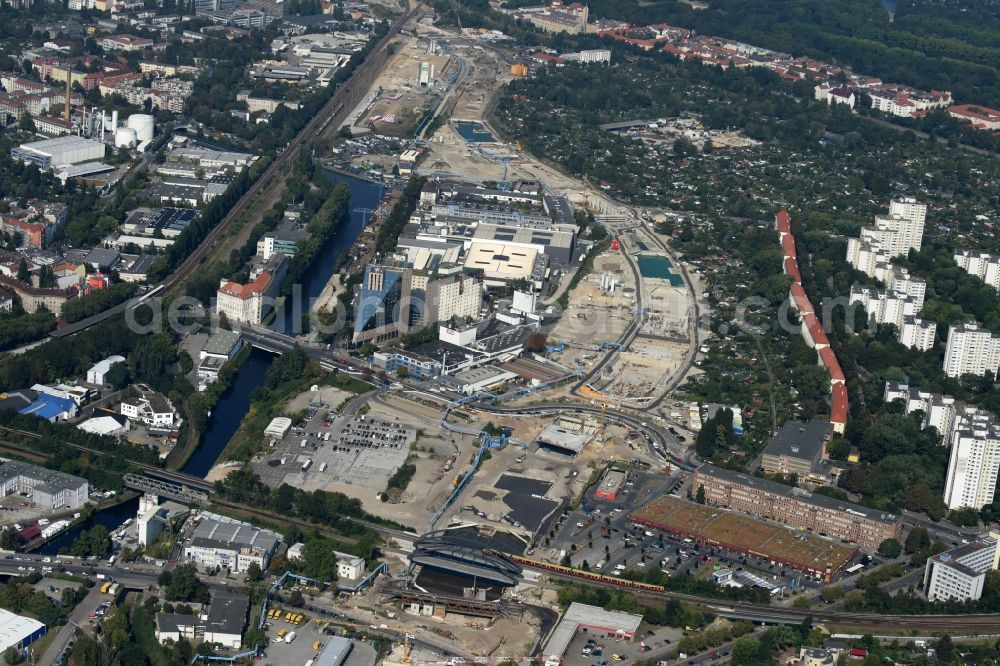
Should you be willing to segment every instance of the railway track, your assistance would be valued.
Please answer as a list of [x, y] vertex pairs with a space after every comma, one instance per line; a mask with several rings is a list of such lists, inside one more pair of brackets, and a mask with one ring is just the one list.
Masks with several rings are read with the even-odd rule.
[[[130, 461], [131, 464], [143, 472], [171, 482], [212, 493], [215, 485], [198, 477], [140, 462]], [[0, 451], [8, 451], [41, 462], [48, 460], [51, 456], [42, 452], [26, 450], [8, 442], [0, 442]], [[69, 442], [61, 442], [61, 445], [92, 456], [103, 456], [109, 454], [104, 451]], [[42, 436], [29, 431], [0, 426], [0, 433], [14, 434], [34, 440], [41, 440]]]
[[397, 19], [364, 60], [314, 117], [307, 124], [258, 178], [220, 222], [208, 233], [203, 241], [163, 282], [164, 295], [174, 296], [179, 295], [199, 264], [212, 253], [221, 249], [220, 244], [231, 228], [258, 197], [287, 176], [291, 162], [301, 150], [309, 147], [337, 126], [336, 118], [350, 112], [354, 105], [358, 103], [377, 73], [376, 67], [373, 63], [404, 24], [410, 20], [423, 6], [422, 0]]
[[654, 588], [659, 587], [604, 575], [539, 562], [533, 563], [527, 558], [515, 557], [511, 558], [525, 568], [562, 580], [586, 583], [612, 589], [623, 589], [631, 591], [638, 597], [653, 600], [658, 604], [668, 599], [681, 601], [691, 606], [713, 614], [735, 619], [747, 619], [759, 622], [772, 623], [798, 624], [808, 619], [815, 623], [846, 627], [860, 627], [870, 631], [872, 627], [892, 626], [908, 630], [915, 629], [995, 635], [1000, 633], [1000, 614], [940, 615], [881, 615], [817, 609], [799, 609], [724, 600], [716, 600]]
[[[907, 630], [916, 629], [957, 633], [994, 635], [1000, 633], [1000, 614], [948, 615], [881, 615], [777, 607], [768, 605], [712, 599], [664, 590], [656, 586], [535, 561], [519, 556], [510, 558], [525, 568], [556, 579], [590, 584], [610, 589], [626, 589], [640, 597], [660, 603], [667, 599], [678, 600], [709, 613], [736, 619], [747, 619], [760, 622], [797, 624], [809, 618], [816, 623], [869, 629], [874, 626], [891, 625]], [[350, 539], [332, 528], [291, 516], [215, 497], [212, 505], [280, 524], [293, 524], [304, 530], [315, 529], [342, 540]], [[419, 535], [345, 516], [347, 520], [372, 530], [387, 539], [411, 541], [418, 539]], [[206, 482], [202, 479], [143, 464], [136, 465], [144, 471], [179, 483]], [[49, 457], [45, 454], [23, 450], [10, 442], [0, 441], [0, 450], [43, 461]], [[0, 426], [0, 431], [36, 439], [42, 438], [36, 433]], [[108, 455], [101, 451], [69, 443], [64, 444], [92, 455]]]
[[10, 442], [0, 441], [0, 452], [15, 454], [20, 457], [36, 462], [45, 462], [49, 457], [43, 454], [25, 449]]

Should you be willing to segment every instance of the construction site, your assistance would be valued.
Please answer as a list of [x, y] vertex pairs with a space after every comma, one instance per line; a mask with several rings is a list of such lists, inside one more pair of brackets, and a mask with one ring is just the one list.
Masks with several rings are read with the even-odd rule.
[[[398, 608], [389, 624], [419, 639], [426, 639], [429, 635], [461, 645], [466, 655], [484, 663], [502, 663], [507, 660], [519, 661], [536, 651], [540, 642], [559, 618], [557, 611], [543, 606], [532, 605], [506, 598], [498, 601], [483, 601], [470, 597], [424, 592], [395, 580], [372, 594], [381, 608]], [[400, 666], [414, 664], [455, 664], [426, 644], [407, 640], [381, 661], [386, 666]], [[520, 585], [517, 596], [520, 600], [553, 602], [556, 593], [532, 586]]]
[[458, 81], [442, 103], [441, 116], [448, 119], [429, 138], [429, 153], [422, 163], [421, 173], [428, 175], [439, 175], [471, 181], [493, 180], [498, 182], [514, 176], [512, 169], [519, 155], [482, 125], [492, 95], [504, 85], [509, 77], [506, 66], [495, 52], [480, 45], [452, 39], [448, 43], [459, 73]]
[[624, 333], [635, 316], [636, 305], [635, 278], [627, 259], [619, 252], [609, 251], [595, 258], [593, 272], [583, 277], [569, 293], [568, 304], [563, 314], [548, 336], [556, 351], [550, 358], [568, 367], [587, 368], [598, 359], [602, 345], [616, 342]]
[[414, 37], [404, 37], [396, 52], [373, 84], [369, 93], [352, 115], [351, 125], [357, 130], [368, 130], [381, 135], [397, 137], [410, 136], [428, 111], [434, 109], [458, 74], [449, 55], [443, 52], [435, 40], [418, 39]]
[[593, 378], [590, 384], [593, 389], [601, 392], [605, 398], [622, 403], [644, 404], [659, 398], [667, 388], [667, 382], [684, 364], [688, 348], [687, 343], [674, 342], [650, 338], [638, 337], [623, 351], [612, 351], [612, 357], [599, 375]]
[[[599, 414], [566, 415], [556, 418], [526, 414], [499, 415], [482, 413], [471, 409], [463, 408], [451, 412], [449, 419], [457, 425], [489, 423], [510, 433], [505, 448], [491, 450], [457, 501], [442, 514], [434, 527], [470, 523], [502, 529], [518, 535], [529, 544], [545, 531], [547, 525], [566, 503], [581, 493], [590, 480], [590, 470], [602, 468], [607, 458], [632, 458], [643, 452], [626, 427], [608, 424]], [[470, 452], [457, 458], [456, 465], [461, 473], [469, 470]], [[513, 401], [510, 405], [539, 403], [538, 395]], [[437, 497], [427, 503], [428, 509], [438, 509], [439, 501]]]

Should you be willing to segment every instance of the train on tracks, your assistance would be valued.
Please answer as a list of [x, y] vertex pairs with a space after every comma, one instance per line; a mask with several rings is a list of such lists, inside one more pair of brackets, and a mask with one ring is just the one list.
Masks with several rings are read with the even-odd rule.
[[666, 592], [665, 586], [636, 581], [600, 573], [545, 562], [518, 555], [507, 555], [511, 561], [528, 568], [547, 571], [554, 573], [604, 585], [610, 585], [626, 589], [645, 592], [660, 593]]

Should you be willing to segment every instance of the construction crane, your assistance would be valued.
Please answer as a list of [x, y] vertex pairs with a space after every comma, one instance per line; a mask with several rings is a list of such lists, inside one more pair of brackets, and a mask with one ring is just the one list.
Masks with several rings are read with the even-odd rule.
[[403, 647], [403, 655], [401, 661], [406, 664], [412, 664], [413, 662], [412, 655], [411, 657], [412, 646], [410, 642], [410, 635], [407, 633], [404, 638]]
[[585, 384], [579, 388], [580, 394], [584, 396], [600, 402], [600, 417], [599, 438], [603, 440], [606, 428], [606, 411], [608, 399], [602, 392], [595, 389], [589, 384]]

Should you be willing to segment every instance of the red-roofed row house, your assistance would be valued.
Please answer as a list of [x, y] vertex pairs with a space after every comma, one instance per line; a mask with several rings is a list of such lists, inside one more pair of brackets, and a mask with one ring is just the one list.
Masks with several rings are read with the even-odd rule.
[[797, 253], [788, 213], [783, 210], [775, 215], [775, 227], [778, 232], [783, 254], [784, 273], [792, 278], [789, 294], [790, 304], [798, 311], [801, 322], [801, 334], [809, 346], [816, 349], [819, 364], [825, 367], [830, 375], [831, 389], [831, 415], [830, 420], [835, 432], [842, 434], [845, 430], [848, 410], [848, 398], [843, 371], [830, 345], [829, 340], [801, 283], [801, 275], [797, 262]]

